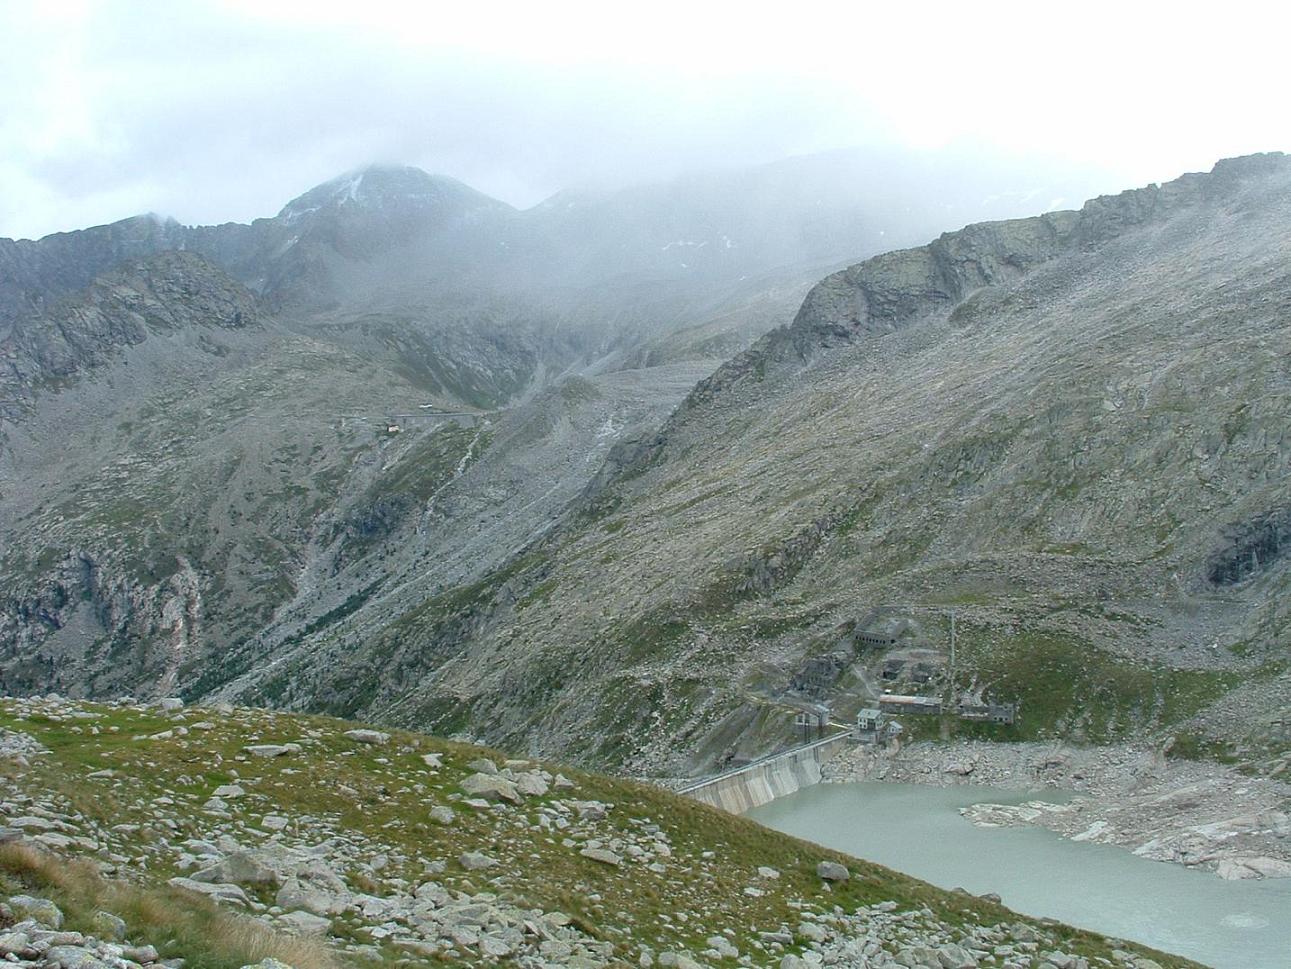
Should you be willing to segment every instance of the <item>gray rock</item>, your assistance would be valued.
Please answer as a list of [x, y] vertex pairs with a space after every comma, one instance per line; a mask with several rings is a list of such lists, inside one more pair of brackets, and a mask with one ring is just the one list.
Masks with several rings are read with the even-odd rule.
[[159, 955], [155, 947], [151, 945], [144, 945], [146, 946], [127, 947], [122, 950], [122, 957], [128, 960], [142, 964], [152, 963], [158, 961]]
[[479, 773], [490, 774], [498, 774], [498, 769], [495, 763], [491, 760], [487, 758], [479, 758], [468, 763], [469, 768]]
[[445, 825], [449, 825], [453, 823], [456, 817], [455, 813], [450, 807], [443, 805], [438, 805], [429, 811], [429, 816], [430, 820], [438, 824]]
[[514, 953], [516, 947], [506, 939], [493, 935], [481, 935], [477, 944], [483, 957], [495, 959], [508, 957]]
[[546, 780], [536, 772], [525, 772], [516, 775], [515, 786], [520, 793], [527, 796], [542, 796], [548, 793], [549, 786]]
[[301, 910], [320, 916], [339, 914], [347, 908], [353, 897], [342, 879], [322, 862], [316, 862], [292, 872], [276, 895], [276, 904], [286, 910]]
[[597, 801], [571, 801], [566, 802], [575, 809], [582, 820], [601, 820], [607, 816], [608, 810], [604, 803]]
[[97, 956], [92, 950], [79, 946], [52, 946], [44, 953], [44, 964], [52, 969], [56, 967], [60, 969], [109, 969], [108, 965]]
[[26, 895], [16, 895], [9, 898], [9, 905], [19, 919], [30, 919], [42, 926], [56, 930], [62, 927], [63, 921], [63, 913], [56, 904], [47, 899]]
[[599, 848], [585, 848], [580, 851], [580, 855], [595, 861], [614, 866], [620, 866], [623, 860], [621, 856], [610, 850]]
[[463, 791], [469, 795], [481, 797], [491, 801], [504, 800], [514, 803], [519, 803], [521, 799], [515, 783], [496, 774], [476, 773], [467, 778], [461, 785]]
[[124, 940], [126, 935], [126, 922], [112, 913], [101, 911], [96, 911], [92, 916], [91, 925], [95, 934], [104, 940], [120, 942]]
[[345, 732], [344, 736], [358, 743], [380, 746], [387, 744], [390, 739], [390, 734], [370, 729], [353, 729]]
[[0, 956], [13, 955], [25, 958], [27, 953], [34, 953], [29, 935], [22, 931], [13, 931], [9, 932], [0, 932]]
[[331, 926], [331, 920], [304, 910], [296, 910], [285, 913], [277, 920], [291, 933], [300, 936], [324, 936], [329, 933]]
[[936, 951], [942, 969], [976, 969], [979, 961], [961, 946], [956, 944], [947, 944], [942, 946]]
[[841, 882], [846, 881], [850, 878], [850, 873], [847, 867], [837, 863], [829, 861], [822, 861], [817, 865], [816, 872], [819, 877], [827, 881], [834, 882]]
[[799, 924], [797, 934], [811, 942], [818, 943], [822, 943], [826, 941], [828, 937], [828, 930], [822, 925], [818, 923], [809, 921], [804, 921]]
[[498, 860], [490, 857], [479, 852], [466, 852], [461, 855], [458, 860], [462, 867], [469, 871], [483, 870], [494, 867], [500, 864]]
[[173, 886], [205, 895], [216, 901], [240, 906], [246, 908], [251, 908], [250, 900], [241, 887], [234, 884], [212, 883], [202, 882], [182, 877], [170, 878], [168, 884]]
[[726, 937], [719, 935], [715, 935], [706, 938], [706, 945], [717, 954], [718, 958], [739, 958], [739, 950]]
[[210, 883], [228, 883], [240, 885], [263, 885], [276, 887], [282, 884], [283, 878], [270, 856], [263, 852], [242, 850], [233, 852], [219, 862], [192, 875], [192, 880]]
[[243, 748], [244, 752], [254, 757], [271, 758], [279, 757], [298, 752], [302, 749], [298, 743], [281, 744], [270, 744], [250, 745]]

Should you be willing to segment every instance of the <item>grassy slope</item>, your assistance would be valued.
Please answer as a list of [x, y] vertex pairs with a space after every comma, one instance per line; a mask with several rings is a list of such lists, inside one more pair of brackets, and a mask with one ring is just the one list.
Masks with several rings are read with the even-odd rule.
[[[29, 733], [50, 750], [21, 769], [0, 763], [5, 785], [16, 791], [50, 793], [82, 817], [81, 829], [131, 860], [122, 869], [148, 872], [139, 884], [156, 886], [177, 872], [169, 844], [211, 836], [212, 820], [199, 809], [217, 786], [236, 780], [249, 794], [230, 803], [238, 828], [270, 812], [288, 815], [318, 841], [342, 831], [392, 859], [378, 874], [346, 872], [349, 881], [376, 895], [425, 879], [424, 860], [454, 859], [464, 851], [484, 850], [501, 860], [500, 875], [465, 871], [451, 861], [439, 879], [450, 890], [493, 892], [522, 906], [564, 911], [587, 934], [615, 944], [627, 959], [642, 942], [659, 950], [704, 949], [703, 939], [729, 926], [737, 946], [750, 953], [755, 931], [797, 924], [804, 910], [847, 909], [891, 899], [902, 909], [927, 907], [943, 924], [968, 925], [1023, 922], [1038, 925], [986, 900], [940, 890], [906, 876], [820, 848], [643, 784], [567, 770], [577, 789], [530, 799], [517, 808], [476, 812], [452, 799], [472, 759], [497, 752], [400, 731], [386, 747], [366, 747], [345, 739], [346, 721], [243, 710], [228, 716], [189, 710], [177, 720], [143, 708], [88, 706], [98, 720], [53, 719], [36, 713], [24, 717], [12, 701], [0, 705], [0, 726]], [[597, 836], [631, 835], [647, 818], [668, 833], [674, 854], [661, 874], [636, 866], [630, 872], [593, 862], [531, 824], [536, 807], [562, 795], [614, 805]], [[168, 954], [189, 957], [194, 968], [237, 966], [242, 955], [212, 948], [200, 956], [192, 937], [212, 918], [210, 907], [169, 891], [120, 906], [133, 932]], [[1110, 958], [1110, 945], [1099, 936], [1045, 923], [1057, 946], [1093, 958]], [[0, 890], [16, 890], [19, 881], [43, 891], [51, 887], [8, 855], [0, 856]], [[184, 913], [185, 932], [129, 915], [131, 906], [163, 904]], [[301, 742], [300, 754], [267, 760], [239, 754], [246, 743]], [[834, 859], [851, 867], [853, 879], [829, 892], [814, 872], [821, 859]], [[450, 827], [435, 826], [426, 815], [436, 804], [454, 804], [459, 819]], [[153, 735], [207, 719], [215, 728], [157, 740]], [[332, 933], [363, 940], [363, 927], [340, 916]], [[781, 870], [774, 883], [759, 882], [755, 871], [761, 864]], [[421, 755], [441, 753], [442, 769], [427, 768]], [[761, 898], [742, 893], [752, 883], [771, 887]], [[1187, 966], [1187, 961], [1153, 954], [1165, 966]], [[108, 830], [121, 823], [140, 827], [124, 835]], [[53, 887], [60, 900], [69, 901], [76, 891]], [[108, 768], [116, 777], [87, 777]]]

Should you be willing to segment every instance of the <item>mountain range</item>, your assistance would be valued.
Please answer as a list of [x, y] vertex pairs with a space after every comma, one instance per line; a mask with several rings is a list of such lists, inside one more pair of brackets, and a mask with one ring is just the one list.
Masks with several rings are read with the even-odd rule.
[[951, 687], [1021, 703], [1018, 724], [961, 728], [1004, 738], [1114, 739], [1132, 735], [1272, 764], [1289, 746], [1285, 550], [1291, 537], [1286, 457], [1291, 162], [1279, 154], [1228, 160], [1206, 173], [1090, 201], [1078, 210], [1029, 214], [1066, 190], [967, 175], [953, 184], [936, 165], [883, 166], [855, 153], [837, 153], [614, 192], [562, 193], [524, 212], [416, 168], [371, 167], [322, 184], [254, 223], [192, 228], [151, 216], [33, 241], [0, 240], [0, 692], [216, 698], [378, 720], [639, 773], [689, 775], [784, 744], [794, 708], [823, 701], [847, 718], [903, 664], [938, 663]]

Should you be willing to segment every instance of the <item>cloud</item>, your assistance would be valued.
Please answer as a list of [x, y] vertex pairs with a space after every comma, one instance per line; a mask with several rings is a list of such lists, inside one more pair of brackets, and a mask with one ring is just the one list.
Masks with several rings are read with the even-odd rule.
[[1127, 185], [1208, 166], [1221, 155], [1291, 146], [1291, 119], [1281, 105], [1282, 13], [1230, 3], [1221, 17], [1189, 18], [1179, 7], [1095, 3], [1063, 8], [1031, 3], [899, 5], [796, 4], [769, 17], [748, 4], [656, 2], [623, 10], [602, 3], [487, 4], [244, 2], [176, 4], [90, 1], [0, 8], [0, 235], [35, 235], [152, 210], [197, 223], [265, 216], [311, 185], [367, 161], [401, 161], [448, 173], [516, 204], [526, 205], [570, 184], [617, 184], [855, 144], [958, 150], [966, 143], [1001, 154], [1051, 156], [1115, 172]]

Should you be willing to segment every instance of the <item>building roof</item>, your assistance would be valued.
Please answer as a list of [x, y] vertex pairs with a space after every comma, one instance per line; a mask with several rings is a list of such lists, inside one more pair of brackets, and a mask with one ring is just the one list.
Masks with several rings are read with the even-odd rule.
[[892, 703], [906, 705], [920, 705], [940, 703], [940, 699], [936, 697], [914, 696], [908, 695], [884, 694], [880, 699], [880, 703]]

